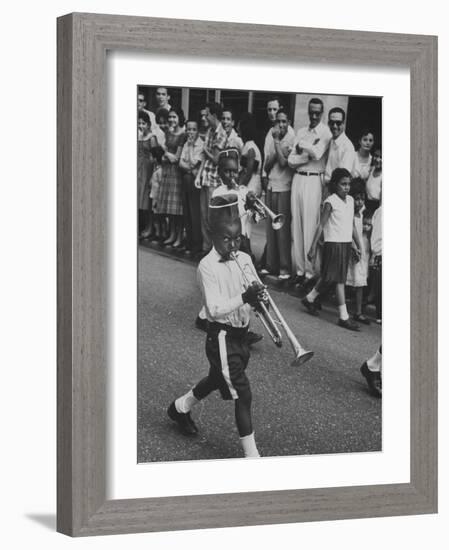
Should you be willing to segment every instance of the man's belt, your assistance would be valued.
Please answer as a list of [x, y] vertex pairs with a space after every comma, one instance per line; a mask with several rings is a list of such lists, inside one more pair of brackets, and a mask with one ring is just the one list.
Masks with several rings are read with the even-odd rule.
[[320, 176], [324, 173], [322, 172], [320, 172], [304, 171], [301, 170], [297, 172], [299, 175], [310, 176]]

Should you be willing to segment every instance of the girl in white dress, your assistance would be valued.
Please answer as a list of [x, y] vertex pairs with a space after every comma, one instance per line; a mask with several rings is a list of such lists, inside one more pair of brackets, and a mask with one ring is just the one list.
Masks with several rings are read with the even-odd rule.
[[324, 236], [320, 278], [314, 287], [301, 302], [311, 315], [318, 315], [315, 299], [330, 285], [335, 285], [339, 314], [338, 325], [349, 330], [358, 331], [360, 327], [354, 320], [350, 319], [346, 308], [345, 287], [349, 263], [351, 256], [356, 256], [359, 260], [361, 246], [354, 222], [354, 199], [349, 195], [351, 179], [350, 172], [343, 168], [336, 168], [331, 174], [330, 186], [331, 193], [324, 202], [320, 222], [316, 230], [308, 255], [309, 261], [313, 262], [316, 256], [318, 240], [323, 232]]
[[354, 224], [360, 243], [360, 259], [351, 256], [349, 263], [346, 285], [354, 288], [356, 305], [355, 309], [354, 320], [368, 325], [371, 321], [363, 314], [362, 309], [363, 291], [367, 284], [369, 256], [369, 240], [364, 238], [363, 223], [363, 213], [365, 209], [365, 192], [363, 180], [355, 177], [351, 183], [351, 189], [350, 194], [353, 198], [354, 202]]

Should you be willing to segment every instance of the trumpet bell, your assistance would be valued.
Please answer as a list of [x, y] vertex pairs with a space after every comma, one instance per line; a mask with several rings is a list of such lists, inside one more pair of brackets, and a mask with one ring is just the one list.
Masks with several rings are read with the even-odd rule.
[[285, 216], [282, 214], [277, 214], [272, 220], [272, 227], [274, 230], [278, 230], [282, 228], [284, 224], [285, 220]]
[[302, 365], [312, 358], [314, 354], [314, 352], [313, 351], [309, 351], [301, 350], [301, 352], [300, 350], [293, 361], [292, 360], [291, 366], [298, 366]]

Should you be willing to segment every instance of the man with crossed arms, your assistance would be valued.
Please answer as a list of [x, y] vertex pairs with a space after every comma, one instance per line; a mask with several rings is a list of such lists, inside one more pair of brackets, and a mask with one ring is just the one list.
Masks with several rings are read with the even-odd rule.
[[295, 170], [292, 183], [291, 196], [292, 230], [292, 264], [293, 272], [296, 272], [296, 281], [302, 283], [314, 277], [315, 273], [314, 267], [308, 259], [307, 254], [310, 248], [316, 228], [320, 221], [320, 209], [322, 198], [322, 190], [323, 180], [326, 163], [326, 154], [332, 136], [330, 130], [321, 121], [324, 109], [322, 100], [318, 98], [312, 98], [308, 105], [308, 113], [310, 124], [298, 130], [293, 148], [288, 158], [288, 165]]

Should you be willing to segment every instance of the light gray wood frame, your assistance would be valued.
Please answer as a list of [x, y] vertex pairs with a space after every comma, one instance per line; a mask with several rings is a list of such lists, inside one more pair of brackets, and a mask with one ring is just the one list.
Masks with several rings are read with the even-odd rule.
[[[74, 536], [205, 528], [431, 513], [437, 511], [437, 38], [432, 36], [377, 33], [89, 14], [75, 13], [58, 18], [58, 423], [58, 480], [57, 531]], [[106, 501], [106, 382], [108, 361], [106, 340], [107, 306], [106, 206], [108, 189], [106, 180], [105, 59], [107, 50], [134, 50], [148, 53], [223, 57], [335, 63], [378, 64], [409, 68], [411, 72], [411, 459], [411, 483], [333, 488]]]

